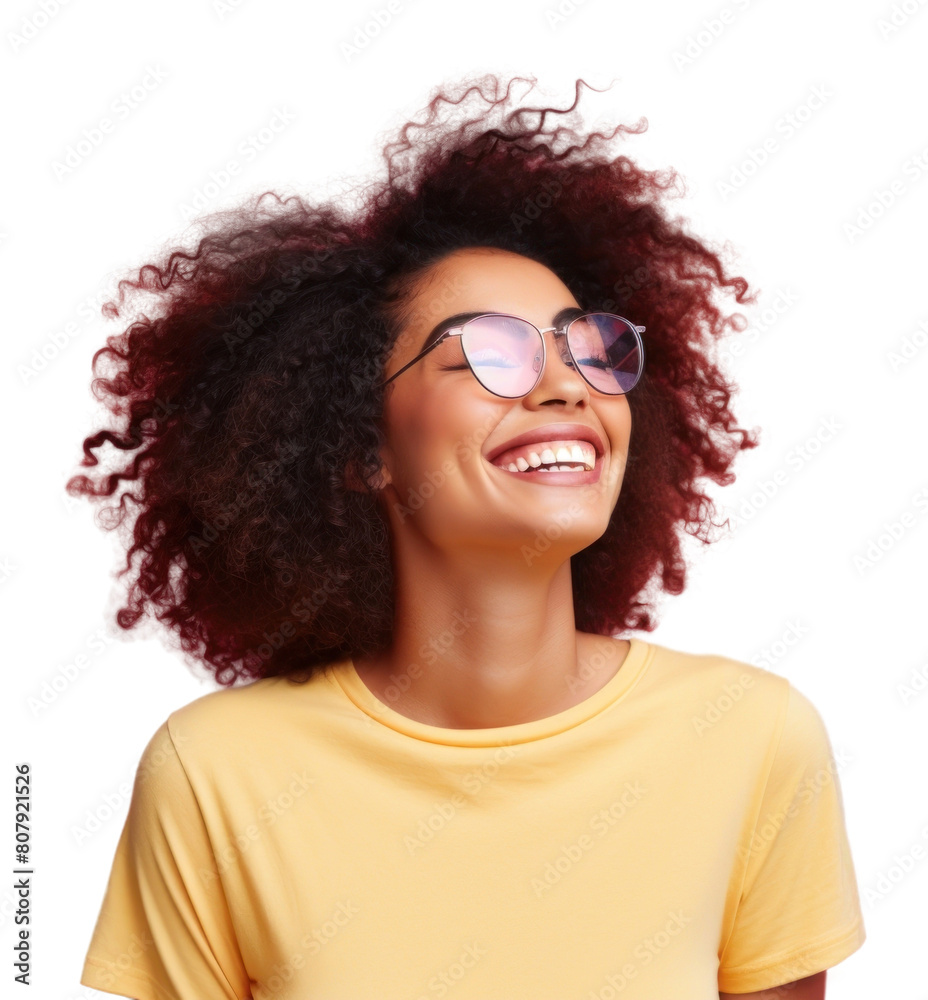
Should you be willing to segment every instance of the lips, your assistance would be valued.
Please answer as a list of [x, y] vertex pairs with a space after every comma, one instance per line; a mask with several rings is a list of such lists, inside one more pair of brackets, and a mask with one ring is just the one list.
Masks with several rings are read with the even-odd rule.
[[602, 439], [596, 431], [588, 425], [576, 423], [548, 423], [538, 425], [490, 450], [485, 457], [491, 464], [500, 455], [515, 448], [527, 445], [560, 441], [581, 440], [590, 442], [595, 449], [597, 458], [603, 455], [604, 449]]

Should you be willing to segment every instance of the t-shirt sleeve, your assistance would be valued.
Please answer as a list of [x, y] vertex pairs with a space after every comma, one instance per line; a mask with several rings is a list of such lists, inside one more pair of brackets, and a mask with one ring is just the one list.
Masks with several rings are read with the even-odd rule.
[[236, 940], [233, 925], [204, 819], [177, 748], [184, 741], [172, 731], [170, 716], [155, 733], [143, 752], [136, 774], [128, 814], [117, 847], [105, 894], [81, 974], [81, 985], [142, 1000], [243, 1000], [251, 997], [249, 979]]
[[847, 836], [843, 804], [836, 764], [823, 720], [811, 701], [790, 684], [781, 730], [749, 842], [743, 844], [744, 878], [732, 930], [719, 955], [718, 986], [722, 992], [752, 992], [800, 979], [833, 966], [860, 948], [866, 939], [854, 869]]

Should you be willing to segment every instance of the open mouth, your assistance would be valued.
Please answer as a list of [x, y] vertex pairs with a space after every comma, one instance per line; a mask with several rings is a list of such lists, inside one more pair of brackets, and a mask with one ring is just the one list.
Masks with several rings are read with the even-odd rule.
[[492, 464], [499, 468], [515, 473], [531, 474], [537, 472], [545, 473], [564, 472], [592, 472], [595, 468], [597, 456], [595, 447], [591, 442], [584, 440], [558, 440], [521, 446], [504, 452], [494, 458]]

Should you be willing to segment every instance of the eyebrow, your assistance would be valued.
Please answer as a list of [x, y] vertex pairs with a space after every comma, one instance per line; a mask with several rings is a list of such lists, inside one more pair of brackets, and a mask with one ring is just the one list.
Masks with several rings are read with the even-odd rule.
[[[493, 313], [493, 310], [484, 310], [480, 311], [456, 314], [440, 321], [429, 333], [420, 347], [420, 351], [424, 351], [429, 346], [444, 332], [448, 329], [456, 327], [476, 317]], [[566, 307], [558, 312], [551, 322], [551, 326], [558, 327], [574, 314], [582, 315], [584, 311], [581, 307]]]

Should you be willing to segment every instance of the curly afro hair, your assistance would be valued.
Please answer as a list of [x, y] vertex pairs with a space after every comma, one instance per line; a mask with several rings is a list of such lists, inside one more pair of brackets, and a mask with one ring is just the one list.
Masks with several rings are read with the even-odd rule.
[[[70, 495], [104, 498], [133, 483], [99, 522], [109, 530], [125, 523], [130, 499], [138, 508], [120, 578], [138, 565], [115, 621], [126, 631], [148, 612], [174, 631], [189, 662], [205, 665], [220, 686], [279, 674], [305, 679], [327, 662], [382, 651], [391, 643], [394, 600], [388, 526], [368, 479], [380, 465], [383, 366], [403, 327], [404, 300], [416, 279], [448, 253], [463, 247], [492, 246], [531, 257], [555, 272], [584, 308], [618, 312], [645, 326], [646, 372], [629, 397], [635, 423], [621, 495], [604, 536], [571, 558], [576, 628], [604, 635], [656, 628], [651, 602], [658, 588], [678, 595], [686, 580], [682, 531], [710, 543], [714, 503], [696, 487], [701, 476], [729, 486], [737, 451], [757, 446], [756, 436], [736, 427], [729, 400], [736, 390], [715, 363], [712, 348], [727, 328], [744, 329], [743, 315], [725, 316], [713, 302], [714, 293], [731, 290], [739, 304], [753, 301], [744, 278], [727, 275], [721, 256], [670, 217], [663, 202], [678, 180], [675, 171], [646, 171], [608, 147], [618, 133], [643, 133], [647, 121], [581, 137], [573, 127], [581, 82], [568, 109], [517, 107], [506, 113], [511, 88], [492, 75], [433, 92], [423, 122], [409, 121], [384, 149], [388, 177], [364, 187], [361, 207], [354, 211], [266, 191], [239, 207], [206, 215], [195, 251], [175, 244], [122, 280], [102, 313], [125, 324], [125, 297], [150, 296], [155, 304], [93, 355], [110, 359], [113, 371], [92, 381], [119, 424], [84, 439], [82, 467], [98, 465], [94, 452], [108, 442], [125, 456], [97, 483], [78, 473], [65, 484]], [[442, 105], [455, 106], [477, 100], [482, 113], [443, 123]], [[568, 116], [546, 129], [551, 114]]]

